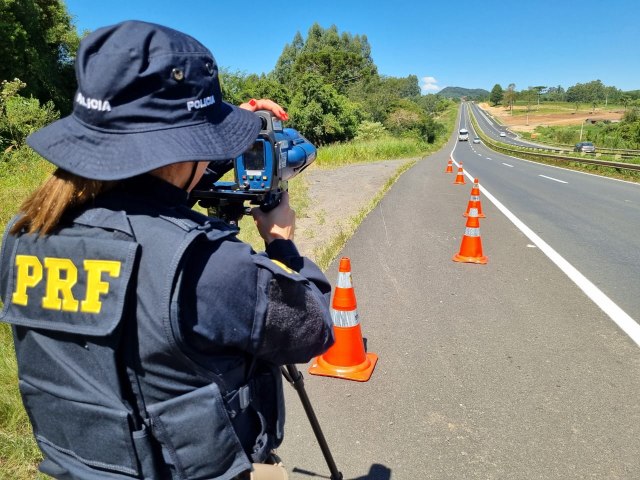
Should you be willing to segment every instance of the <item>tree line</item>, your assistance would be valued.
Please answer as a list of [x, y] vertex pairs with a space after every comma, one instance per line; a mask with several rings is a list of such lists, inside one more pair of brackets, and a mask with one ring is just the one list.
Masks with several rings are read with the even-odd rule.
[[587, 131], [587, 138], [602, 145], [607, 145], [614, 148], [623, 148], [640, 149], [640, 90], [628, 91], [623, 91], [613, 86], [606, 86], [599, 79], [585, 83], [578, 83], [564, 90], [561, 86], [554, 87], [538, 86], [531, 87], [517, 92], [514, 84], [510, 84], [505, 90], [498, 83], [494, 86], [489, 95], [489, 100], [493, 106], [501, 105], [512, 110], [516, 101], [526, 104], [529, 109], [533, 104], [543, 102], [566, 102], [573, 103], [577, 111], [583, 105], [590, 107], [593, 113], [598, 107], [614, 105], [623, 105], [624, 113], [620, 122], [613, 124], [606, 123]]
[[605, 86], [601, 80], [595, 80], [585, 83], [578, 83], [565, 89], [561, 86], [531, 86], [518, 92], [515, 88], [515, 84], [511, 84], [505, 89], [499, 84], [495, 84], [489, 95], [489, 101], [495, 106], [502, 104], [511, 108], [517, 100], [528, 102], [569, 102], [577, 105], [584, 104], [590, 106], [594, 109], [599, 106], [607, 106], [611, 104], [622, 105], [626, 108], [630, 106], [635, 107], [640, 107], [640, 90], [623, 91], [613, 86]]
[[[281, 104], [289, 112], [289, 125], [318, 145], [384, 135], [409, 136], [431, 143], [443, 129], [436, 117], [450, 105], [451, 100], [435, 95], [422, 95], [416, 75], [400, 78], [380, 75], [371, 55], [371, 49], [366, 36], [340, 32], [335, 25], [325, 29], [316, 23], [309, 30], [305, 39], [298, 31], [291, 42], [285, 45], [272, 71], [261, 75], [221, 69], [221, 78], [224, 100], [238, 105], [250, 98], [270, 98]], [[72, 99], [76, 86], [74, 71], [75, 55], [81, 38], [62, 0], [0, 0], [0, 144], [1, 152], [21, 145], [28, 133], [72, 110]]]

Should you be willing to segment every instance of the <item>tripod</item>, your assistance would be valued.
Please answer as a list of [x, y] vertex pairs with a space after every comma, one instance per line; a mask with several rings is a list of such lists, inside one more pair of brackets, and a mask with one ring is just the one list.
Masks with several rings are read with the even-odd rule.
[[342, 473], [338, 470], [311, 404], [305, 389], [303, 376], [294, 364], [289, 364], [281, 368], [282, 376], [292, 385], [297, 392], [299, 396], [314, 433], [321, 449], [326, 462], [331, 473], [331, 480], [343, 480]]
[[[289, 364], [281, 367], [281, 372], [284, 377], [294, 388], [298, 394], [329, 469], [331, 473], [330, 480], [343, 480], [342, 473], [338, 470], [305, 389], [303, 377], [301, 373], [294, 364]], [[218, 218], [230, 224], [237, 226], [241, 217], [245, 214], [248, 214], [248, 208], [243, 205], [246, 198], [225, 198], [207, 195], [201, 196], [202, 192], [197, 192], [195, 198], [199, 199], [200, 206], [207, 208], [208, 212], [208, 216]]]

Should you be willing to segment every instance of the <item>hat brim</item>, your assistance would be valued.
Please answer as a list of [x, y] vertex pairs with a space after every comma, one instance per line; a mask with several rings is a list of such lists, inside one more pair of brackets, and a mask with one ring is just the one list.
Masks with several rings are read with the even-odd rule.
[[217, 118], [197, 124], [146, 131], [120, 132], [98, 130], [87, 126], [72, 115], [59, 120], [35, 132], [27, 138], [27, 144], [43, 157], [57, 166], [82, 177], [99, 180], [118, 180], [132, 177], [169, 164], [190, 161], [213, 161], [234, 158], [246, 151], [257, 139], [261, 126], [261, 120], [254, 113], [223, 102], [218, 110]]

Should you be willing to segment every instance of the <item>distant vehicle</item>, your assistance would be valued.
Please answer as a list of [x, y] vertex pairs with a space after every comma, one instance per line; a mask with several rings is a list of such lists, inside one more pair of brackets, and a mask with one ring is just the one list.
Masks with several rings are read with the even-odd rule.
[[499, 135], [501, 137], [506, 137], [506, 133], [503, 131], [501, 131]]
[[477, 144], [480, 143], [480, 138], [476, 136], [475, 138], [474, 136], [473, 143]]
[[463, 128], [459, 130], [458, 141], [468, 141], [468, 137], [469, 133], [468, 130]]
[[574, 151], [584, 153], [595, 153], [596, 149], [593, 143], [591, 142], [580, 142], [575, 145], [574, 150]]

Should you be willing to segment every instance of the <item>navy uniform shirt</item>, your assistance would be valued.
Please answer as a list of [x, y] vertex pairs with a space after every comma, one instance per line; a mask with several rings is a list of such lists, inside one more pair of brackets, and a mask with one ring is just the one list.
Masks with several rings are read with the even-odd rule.
[[[221, 243], [200, 242], [195, 244], [187, 255], [180, 305], [180, 323], [183, 337], [192, 349], [203, 356], [199, 360], [206, 364], [211, 356], [246, 353], [261, 360], [280, 365], [306, 362], [325, 351], [333, 341], [332, 324], [329, 308], [331, 286], [319, 268], [307, 258], [301, 256], [291, 240], [274, 240], [266, 247], [266, 253], [256, 253], [249, 245], [232, 236]], [[187, 203], [187, 195], [183, 190], [163, 181], [149, 181], [148, 176], [138, 187], [137, 194], [152, 195], [155, 201], [165, 202], [168, 206]], [[268, 272], [256, 261], [255, 256], [272, 259], [265, 264], [271, 264]]]

